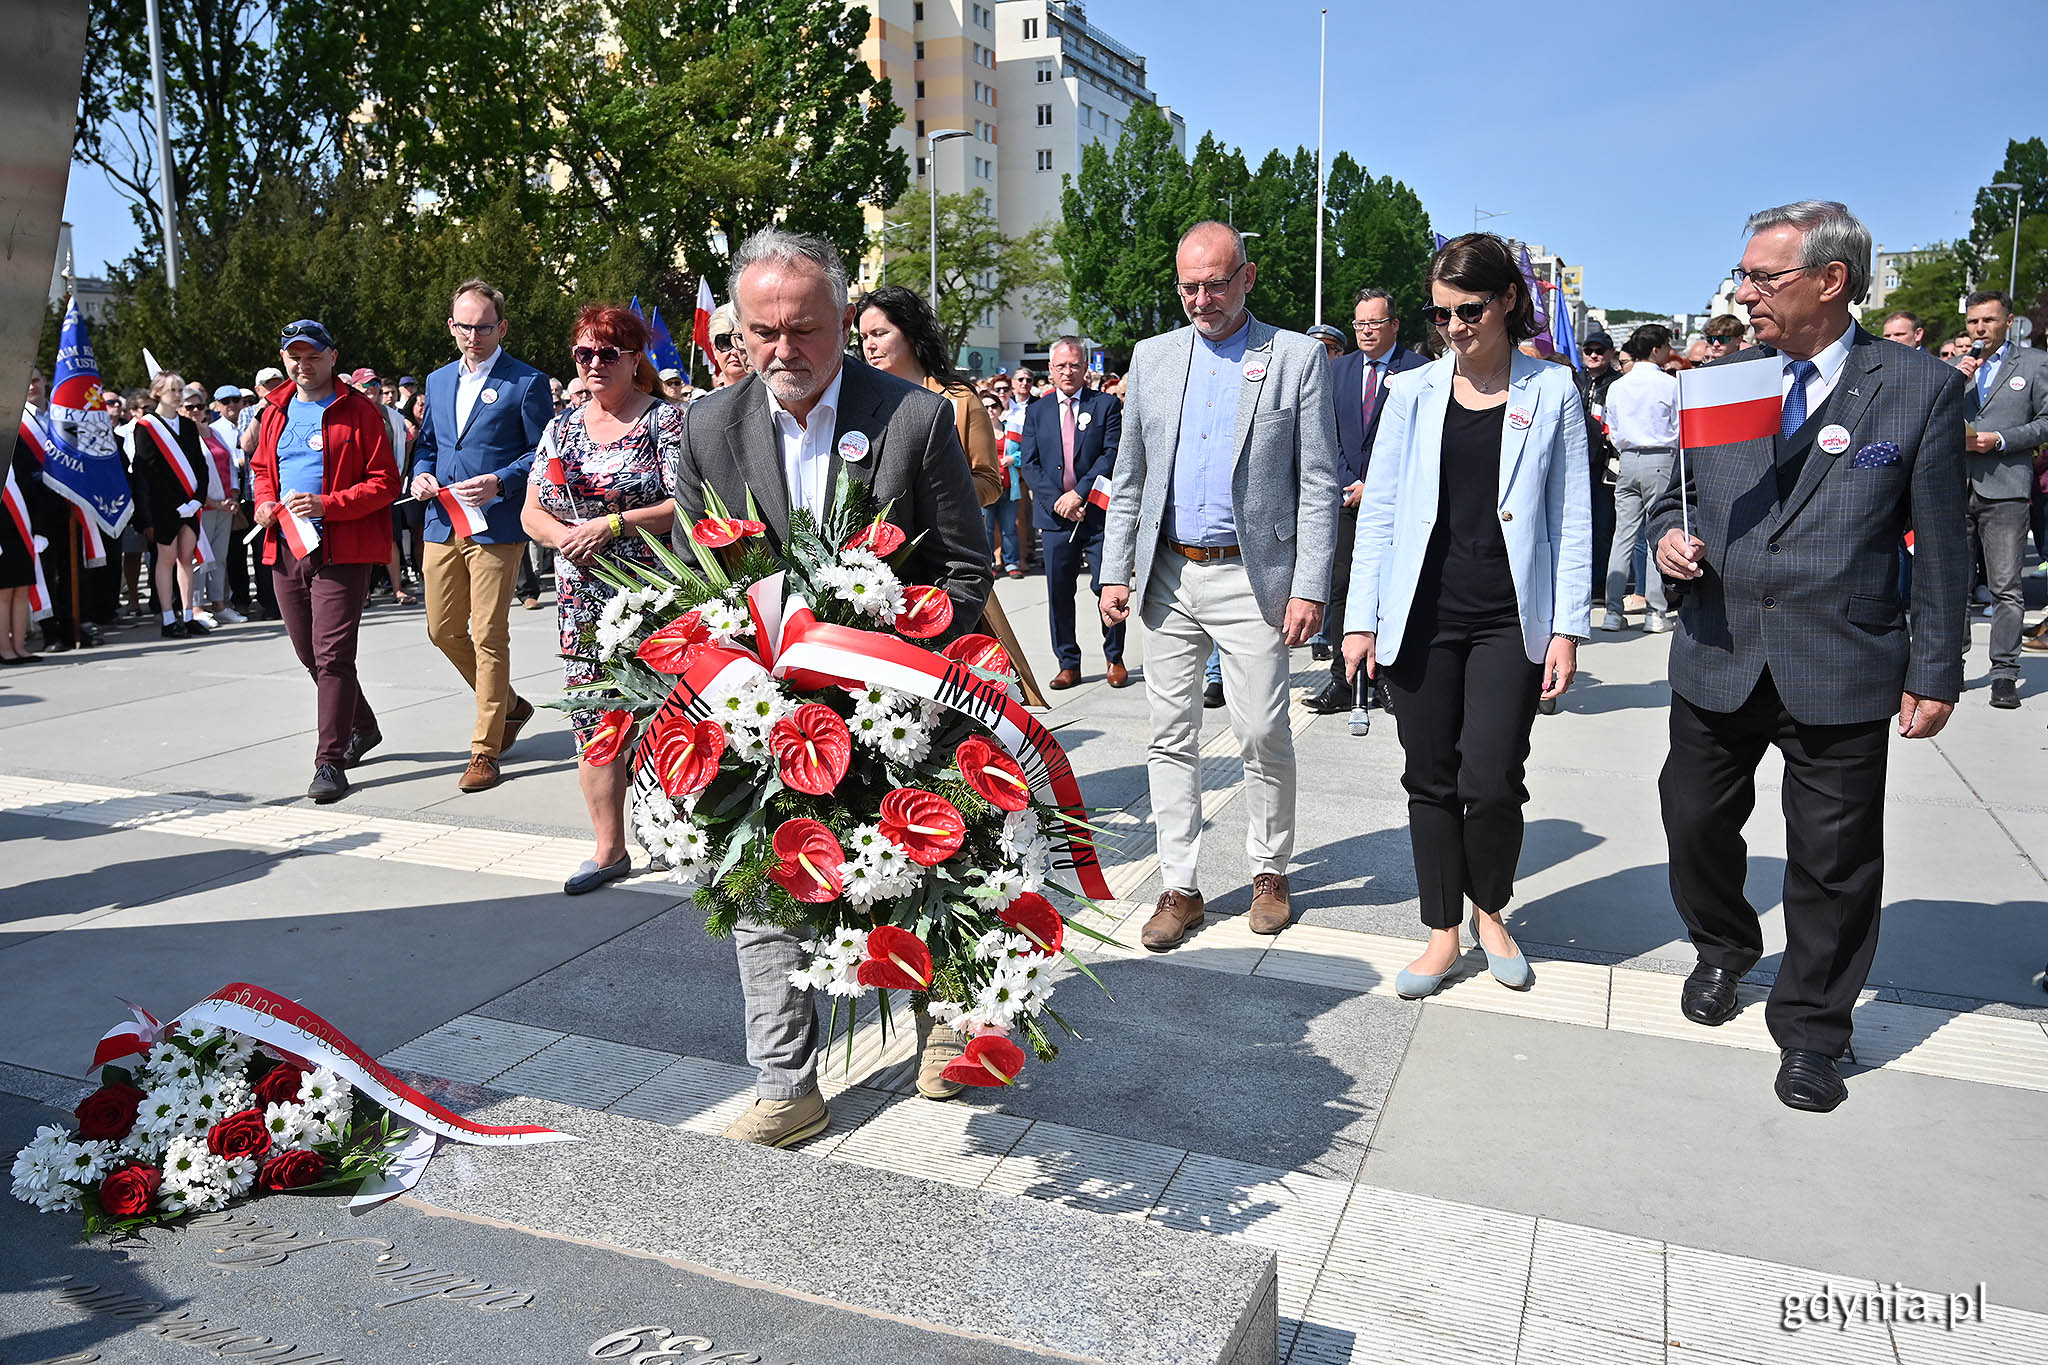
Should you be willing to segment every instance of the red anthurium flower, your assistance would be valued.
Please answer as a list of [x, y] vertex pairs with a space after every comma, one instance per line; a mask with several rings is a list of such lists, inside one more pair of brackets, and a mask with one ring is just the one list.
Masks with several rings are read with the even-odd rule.
[[897, 788], [888, 793], [880, 803], [880, 829], [884, 836], [905, 850], [911, 860], [926, 867], [942, 863], [960, 848], [964, 838], [965, 822], [956, 806], [934, 793], [917, 788]]
[[950, 626], [953, 618], [953, 604], [947, 592], [935, 586], [910, 586], [905, 592], [906, 610], [895, 618], [894, 625], [899, 634], [911, 639], [928, 639], [940, 634]]
[[614, 760], [624, 745], [633, 728], [633, 717], [629, 711], [604, 711], [583, 750], [582, 759], [594, 766], [605, 766]]
[[1040, 953], [1049, 957], [1057, 955], [1063, 942], [1064, 926], [1062, 918], [1054, 906], [1041, 894], [1025, 892], [998, 916], [999, 920], [1031, 940]]
[[688, 649], [709, 640], [709, 632], [702, 624], [699, 612], [691, 611], [675, 619], [648, 637], [637, 650], [637, 657], [651, 668], [664, 674], [677, 675], [684, 671]]
[[1020, 811], [1030, 804], [1030, 790], [1021, 768], [1010, 755], [980, 737], [970, 737], [957, 746], [955, 760], [962, 778], [986, 801], [1004, 811]]
[[944, 1078], [968, 1085], [981, 1086], [1011, 1085], [1027, 1061], [1024, 1051], [1008, 1039], [996, 1034], [989, 1034], [974, 1038], [967, 1043], [963, 1055], [949, 1063], [942, 1072]]
[[842, 548], [847, 550], [860, 549], [867, 550], [879, 557], [885, 559], [902, 548], [906, 540], [905, 533], [895, 525], [878, 519], [848, 540]]
[[813, 795], [829, 795], [848, 771], [852, 745], [848, 727], [836, 712], [821, 703], [807, 703], [773, 725], [768, 743], [778, 762], [781, 778], [788, 787]]
[[856, 975], [859, 984], [886, 989], [919, 990], [929, 987], [933, 974], [933, 960], [925, 944], [910, 932], [897, 927], [884, 925], [870, 931], [866, 947], [867, 957], [858, 966]]
[[837, 899], [843, 888], [840, 867], [846, 860], [841, 846], [828, 828], [816, 820], [799, 817], [784, 822], [773, 836], [772, 847], [779, 862], [768, 874], [796, 900], [808, 903], [824, 903]]
[[691, 529], [691, 537], [695, 542], [708, 548], [719, 548], [731, 545], [742, 539], [761, 534], [766, 530], [764, 523], [747, 519], [708, 517], [695, 523]]
[[993, 637], [983, 634], [969, 634], [957, 638], [941, 650], [942, 657], [961, 662], [982, 670], [1002, 675], [1014, 674], [1014, 668], [1008, 654]]
[[665, 793], [673, 799], [701, 792], [716, 776], [726, 744], [724, 731], [718, 723], [708, 719], [692, 723], [686, 715], [676, 714], [657, 727], [648, 746], [648, 758]]

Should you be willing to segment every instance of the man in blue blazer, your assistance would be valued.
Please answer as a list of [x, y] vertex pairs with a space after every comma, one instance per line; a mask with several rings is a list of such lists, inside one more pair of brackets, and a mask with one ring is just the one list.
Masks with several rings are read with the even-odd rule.
[[[1051, 634], [1059, 670], [1049, 683], [1053, 689], [1071, 688], [1080, 681], [1081, 652], [1076, 635], [1074, 593], [1084, 560], [1091, 576], [1090, 587], [1099, 599], [1102, 586], [1100, 574], [1107, 497], [1089, 500], [1098, 478], [1112, 478], [1120, 440], [1123, 404], [1115, 396], [1085, 389], [1086, 360], [1081, 340], [1067, 335], [1052, 346], [1048, 366], [1055, 390], [1029, 405], [1022, 426], [1018, 469], [1031, 490], [1034, 520], [1039, 530], [1050, 599]], [[1123, 656], [1126, 627], [1121, 623], [1103, 627], [1108, 685], [1119, 689], [1129, 682]]]
[[[504, 294], [482, 280], [470, 279], [455, 290], [449, 324], [460, 358], [428, 376], [425, 413], [415, 447], [412, 491], [426, 506], [422, 568], [429, 635], [476, 693], [476, 717], [469, 763], [457, 784], [464, 793], [486, 790], [500, 781], [500, 759], [535, 712], [530, 702], [516, 696], [510, 679], [508, 610], [528, 540], [520, 520], [530, 468], [554, 409], [547, 376], [501, 350], [506, 330]], [[460, 505], [454, 513], [440, 500], [444, 489]]]
[[[1338, 442], [1338, 478], [1342, 497], [1327, 619], [1341, 629], [1347, 602], [1359, 507], [1372, 450], [1379, 428], [1386, 383], [1392, 375], [1428, 364], [1426, 357], [1398, 343], [1399, 322], [1387, 291], [1371, 286], [1359, 292], [1354, 302], [1353, 331], [1359, 347], [1333, 360], [1331, 372]], [[1332, 651], [1330, 684], [1304, 704], [1322, 715], [1350, 711], [1355, 693], [1340, 649]]]

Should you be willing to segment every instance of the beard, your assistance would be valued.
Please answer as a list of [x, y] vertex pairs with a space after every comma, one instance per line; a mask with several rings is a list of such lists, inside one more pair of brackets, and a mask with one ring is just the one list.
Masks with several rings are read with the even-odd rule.
[[780, 362], [773, 362], [760, 373], [780, 403], [786, 406], [808, 402], [822, 393], [831, 380], [829, 375], [822, 378], [810, 367], [798, 368], [784, 365]]

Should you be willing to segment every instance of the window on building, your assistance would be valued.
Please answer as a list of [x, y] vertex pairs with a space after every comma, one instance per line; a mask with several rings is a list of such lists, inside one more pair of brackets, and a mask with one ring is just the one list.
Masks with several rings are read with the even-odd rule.
[[1036, 17], [1023, 20], [1022, 31], [1022, 37], [1027, 40], [1034, 40], [1038, 37], [1039, 23]]
[[913, 18], [914, 22], [922, 22], [924, 18], [924, 6], [921, 2], [913, 4]]
[[927, 162], [925, 157], [920, 156], [916, 160], [915, 176], [919, 179], [924, 178], [927, 172]]
[[914, 42], [914, 59], [920, 61], [924, 60], [925, 56], [925, 43], [921, 40]]
[[925, 121], [921, 119], [916, 120], [915, 127], [916, 136], [921, 137], [925, 135]]
[[1037, 126], [1044, 127], [1053, 125], [1053, 107], [1050, 103], [1037, 105], [1036, 118]]
[[1884, 280], [1884, 287], [1888, 290], [1894, 290], [1900, 288], [1900, 274], [1896, 271], [1888, 271]]
[[915, 98], [920, 99], [925, 98], [925, 83], [922, 79], [915, 82]]
[[1084, 103], [1080, 105], [1079, 122], [1083, 128], [1092, 128], [1094, 124], [1094, 111], [1090, 105]]
[[1041, 60], [1036, 65], [1036, 83], [1050, 83], [1055, 79], [1054, 64], [1051, 60]]
[[972, 59], [974, 64], [980, 65], [982, 49], [979, 44], [972, 44]]
[[1053, 153], [1051, 149], [1038, 149], [1036, 156], [1036, 167], [1038, 171], [1049, 171], [1053, 169]]
[[973, 97], [976, 102], [983, 102], [983, 88], [981, 83], [977, 81], [973, 83]]

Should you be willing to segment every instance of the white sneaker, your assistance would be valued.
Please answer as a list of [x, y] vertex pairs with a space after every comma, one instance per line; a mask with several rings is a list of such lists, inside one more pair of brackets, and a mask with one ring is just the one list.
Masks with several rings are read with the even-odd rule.
[[1619, 632], [1627, 629], [1627, 621], [1624, 614], [1608, 610], [1604, 615], [1598, 626], [1601, 631], [1608, 632]]
[[210, 613], [203, 610], [195, 610], [192, 614], [192, 619], [197, 621], [210, 630], [217, 628], [219, 621]]
[[230, 607], [224, 607], [214, 615], [219, 621], [232, 624], [239, 624], [247, 622], [247, 617]]
[[1646, 633], [1655, 634], [1666, 633], [1672, 628], [1662, 613], [1652, 611], [1646, 616], [1641, 629]]

